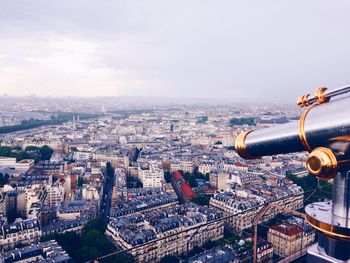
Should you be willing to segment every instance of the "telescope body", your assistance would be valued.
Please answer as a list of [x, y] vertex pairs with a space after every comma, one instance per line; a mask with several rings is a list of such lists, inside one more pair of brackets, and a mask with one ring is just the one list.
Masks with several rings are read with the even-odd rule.
[[320, 179], [333, 179], [332, 201], [319, 202], [307, 205], [305, 209], [307, 222], [319, 232], [318, 244], [308, 249], [308, 262], [350, 262], [350, 237], [350, 96], [338, 97], [350, 92], [350, 86], [328, 92], [326, 88], [322, 87], [317, 90], [315, 97], [310, 98], [310, 95], [305, 95], [299, 98], [297, 104], [301, 107], [306, 107], [299, 120], [268, 128], [251, 131], [243, 132], [236, 137], [235, 144], [235, 149], [240, 156], [247, 159], [258, 158], [264, 156], [306, 151], [310, 153], [306, 161], [306, 167], [309, 173]]
[[345, 97], [322, 104], [316, 104], [304, 111], [299, 121], [293, 121], [288, 123], [267, 128], [244, 133], [236, 137], [235, 146], [237, 152], [241, 157], [250, 159], [264, 156], [289, 153], [312, 150], [318, 147], [322, 147], [333, 148], [333, 150], [338, 151], [336, 143], [340, 141], [350, 141], [350, 97]]

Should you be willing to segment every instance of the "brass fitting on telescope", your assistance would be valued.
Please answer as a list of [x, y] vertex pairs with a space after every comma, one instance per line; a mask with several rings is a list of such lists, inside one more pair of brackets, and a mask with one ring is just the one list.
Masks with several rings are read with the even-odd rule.
[[245, 140], [248, 134], [254, 130], [250, 130], [248, 131], [242, 132], [238, 135], [237, 136], [235, 142], [235, 149], [237, 153], [238, 153], [240, 157], [244, 158], [249, 159], [251, 158], [248, 153], [247, 154]]
[[315, 98], [317, 102], [321, 104], [327, 102], [329, 102], [330, 98], [325, 95], [325, 93], [327, 89], [328, 88], [322, 87], [321, 87], [317, 89], [315, 93]]
[[327, 88], [323, 87], [318, 87], [320, 88], [316, 89], [314, 97], [310, 97], [310, 94], [307, 94], [302, 96], [297, 99], [297, 105], [300, 107], [304, 107], [312, 105], [316, 103], [322, 104], [323, 103], [329, 102], [330, 98], [330, 96], [326, 94]]
[[309, 100], [309, 98], [310, 94], [305, 94], [307, 95], [300, 96], [297, 101], [297, 105], [300, 107], [309, 106], [311, 104]]
[[330, 148], [320, 147], [313, 150], [308, 157], [306, 162], [306, 166], [309, 172], [320, 179], [322, 179], [327, 180], [332, 178], [336, 175], [338, 164], [336, 157]]

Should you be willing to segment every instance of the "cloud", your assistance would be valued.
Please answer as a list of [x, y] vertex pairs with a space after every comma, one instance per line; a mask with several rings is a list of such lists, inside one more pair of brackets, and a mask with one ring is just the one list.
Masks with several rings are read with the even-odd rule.
[[348, 69], [350, 65], [350, 56], [347, 45], [349, 41], [346, 18], [350, 6], [346, 0], [333, 3], [324, 0], [302, 1], [218, 1], [181, 0], [177, 1], [88, 1], [84, 0], [68, 1], [34, 1], [30, 5], [18, 0], [5, 0], [0, 3], [0, 92], [6, 92], [11, 95], [63, 95], [92, 96], [141, 95], [183, 97], [206, 97], [238, 99], [252, 97], [262, 100], [294, 101], [296, 97], [312, 90], [321, 84], [332, 88], [348, 82]]

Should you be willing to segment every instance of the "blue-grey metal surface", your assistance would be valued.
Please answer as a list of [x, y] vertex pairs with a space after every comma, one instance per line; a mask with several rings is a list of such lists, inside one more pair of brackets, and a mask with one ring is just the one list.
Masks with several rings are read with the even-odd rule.
[[[330, 102], [314, 106], [308, 113], [305, 119], [304, 126], [304, 130], [307, 141], [312, 149], [319, 147], [328, 147], [332, 149], [340, 160], [350, 157], [346, 154], [348, 151], [350, 140], [345, 140], [340, 136], [350, 136], [350, 97], [345, 97]], [[302, 151], [306, 150], [300, 139], [299, 132], [299, 121], [294, 121], [285, 124], [254, 131], [248, 134], [245, 140], [246, 148], [246, 153], [253, 158], [270, 155], [282, 154]]]

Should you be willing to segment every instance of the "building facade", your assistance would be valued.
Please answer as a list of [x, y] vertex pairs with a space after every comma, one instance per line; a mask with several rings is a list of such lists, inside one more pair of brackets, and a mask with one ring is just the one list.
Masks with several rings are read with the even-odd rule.
[[268, 233], [268, 240], [273, 246], [275, 254], [281, 257], [289, 257], [290, 259], [295, 258], [292, 256], [298, 256], [306, 252], [307, 247], [314, 242], [315, 236], [315, 232], [311, 230], [303, 229], [300, 225], [288, 223], [289, 222], [284, 222], [273, 226], [269, 228]]

